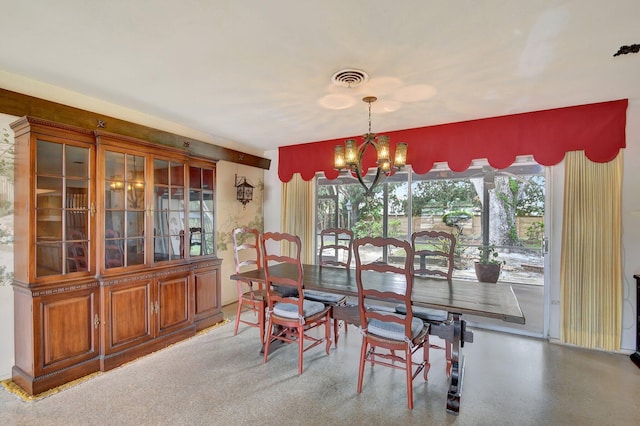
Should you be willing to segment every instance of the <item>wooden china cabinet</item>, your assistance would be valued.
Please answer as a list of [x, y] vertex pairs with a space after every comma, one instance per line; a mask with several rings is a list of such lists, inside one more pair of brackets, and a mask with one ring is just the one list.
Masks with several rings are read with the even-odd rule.
[[12, 380], [32, 395], [96, 371], [107, 370], [193, 335], [199, 330], [223, 320], [220, 302], [220, 261], [214, 252], [216, 160], [193, 157], [189, 152], [101, 131], [87, 130], [25, 116], [11, 125], [15, 133], [15, 246], [14, 298], [15, 320], [15, 363]]

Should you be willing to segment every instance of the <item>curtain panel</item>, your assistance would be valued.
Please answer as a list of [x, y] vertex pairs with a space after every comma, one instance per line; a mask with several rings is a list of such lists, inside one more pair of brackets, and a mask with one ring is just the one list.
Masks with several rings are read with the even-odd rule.
[[565, 176], [560, 286], [561, 290], [561, 340], [566, 343], [589, 348], [616, 351], [620, 349], [622, 306], [622, 268], [621, 239], [622, 229], [621, 220], [623, 151], [613, 161], [606, 163], [593, 163], [581, 152], [567, 153]]
[[[296, 176], [289, 182], [283, 183], [282, 194], [282, 232], [297, 235], [301, 238], [302, 244], [302, 248], [301, 259], [303, 263], [313, 263], [314, 256], [313, 207], [313, 182], [301, 180], [300, 176]], [[284, 253], [283, 254], [292, 255], [295, 253]]]
[[[539, 164], [550, 166], [559, 163], [568, 151], [583, 151], [588, 158], [595, 162], [607, 162], [615, 158], [619, 150], [625, 147], [626, 112], [628, 100], [620, 100], [561, 108], [410, 129], [378, 133], [389, 136], [392, 150], [399, 141], [408, 143], [407, 163], [411, 165], [414, 172], [421, 174], [428, 172], [437, 162], [446, 162], [451, 170], [459, 172], [468, 168], [473, 160], [487, 158], [491, 166], [500, 169], [510, 166], [519, 155], [532, 155]], [[282, 182], [289, 182], [295, 173], [299, 173], [303, 180], [312, 180], [318, 172], [323, 172], [326, 178], [330, 180], [337, 178], [339, 174], [333, 167], [334, 145], [344, 144], [344, 139], [353, 138], [361, 142], [362, 136], [349, 136], [344, 138], [289, 146], [279, 147], [278, 175]], [[375, 153], [369, 149], [363, 163], [366, 168], [375, 167]]]

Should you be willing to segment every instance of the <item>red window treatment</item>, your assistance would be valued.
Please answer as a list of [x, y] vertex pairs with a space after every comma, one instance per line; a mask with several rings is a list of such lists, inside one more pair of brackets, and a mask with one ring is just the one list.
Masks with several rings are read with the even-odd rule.
[[[584, 151], [587, 157], [594, 162], [607, 162], [615, 158], [619, 150], [625, 147], [626, 112], [628, 99], [620, 100], [532, 112], [382, 133], [390, 137], [390, 144], [394, 150], [397, 142], [408, 142], [407, 162], [417, 174], [427, 173], [438, 162], [447, 162], [451, 170], [459, 172], [468, 168], [474, 159], [487, 158], [491, 166], [500, 169], [510, 166], [518, 155], [532, 155], [538, 163], [547, 166], [559, 163], [568, 151]], [[290, 181], [294, 173], [299, 173], [304, 180], [311, 180], [317, 172], [323, 172], [326, 178], [331, 180], [338, 177], [338, 171], [333, 169], [333, 147], [353, 137], [280, 147], [278, 176], [282, 182]], [[375, 167], [375, 155], [372, 149], [364, 159], [364, 167]], [[354, 137], [360, 145], [362, 137]]]

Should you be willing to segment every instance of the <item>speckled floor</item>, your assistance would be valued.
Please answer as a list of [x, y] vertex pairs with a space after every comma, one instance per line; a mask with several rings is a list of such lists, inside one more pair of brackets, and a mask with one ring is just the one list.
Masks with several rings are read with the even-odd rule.
[[[432, 367], [427, 384], [418, 377], [414, 384], [415, 409], [407, 410], [404, 372], [379, 366], [366, 370], [362, 394], [356, 394], [357, 369], [360, 344], [360, 332], [353, 326], [340, 340], [340, 345], [328, 355], [319, 347], [305, 353], [303, 375], [297, 375], [297, 347], [283, 347], [273, 353], [266, 364], [262, 363], [256, 329], [241, 325], [238, 335], [234, 336], [232, 322], [38, 401], [24, 402], [4, 389], [0, 390], [0, 425], [190, 425], [210, 424], [231, 425], [331, 425], [335, 424], [368, 425], [430, 424], [489, 425], [636, 425], [640, 416], [640, 371], [627, 356], [560, 346], [542, 340], [475, 329], [475, 342], [464, 347], [466, 362], [460, 415], [452, 416], [445, 412], [447, 381], [444, 371], [444, 351], [432, 350]], [[233, 317], [233, 307], [228, 308], [229, 317]]]

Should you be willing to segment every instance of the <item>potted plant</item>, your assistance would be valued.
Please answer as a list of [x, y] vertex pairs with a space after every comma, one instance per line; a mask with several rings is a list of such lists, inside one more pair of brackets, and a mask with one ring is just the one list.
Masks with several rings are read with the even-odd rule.
[[501, 266], [507, 262], [498, 260], [498, 253], [494, 244], [490, 245], [485, 245], [478, 247], [480, 254], [480, 260], [475, 263], [475, 270], [478, 281], [482, 282], [495, 283], [497, 282], [501, 271]]

